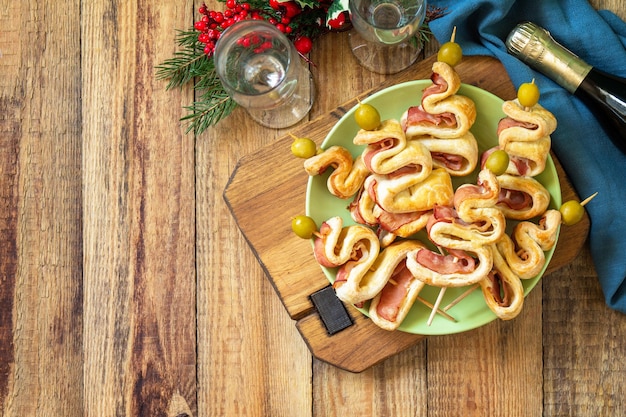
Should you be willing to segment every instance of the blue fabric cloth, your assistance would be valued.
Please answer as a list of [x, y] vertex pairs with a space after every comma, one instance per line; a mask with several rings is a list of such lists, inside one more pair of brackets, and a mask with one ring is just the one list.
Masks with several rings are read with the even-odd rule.
[[558, 122], [557, 130], [551, 135], [553, 149], [580, 197], [585, 198], [597, 191], [599, 195], [585, 207], [591, 219], [590, 246], [593, 259], [606, 302], [612, 308], [626, 314], [626, 187], [626, 157], [616, 149], [588, 109], [568, 92], [506, 52], [505, 41], [510, 31], [519, 23], [527, 19], [549, 30], [556, 40], [596, 68], [626, 78], [626, 23], [609, 11], [596, 11], [584, 0], [431, 0], [428, 5], [446, 8], [446, 15], [430, 23], [430, 27], [439, 43], [449, 41], [453, 26], [457, 27], [456, 42], [462, 46], [464, 55], [483, 55], [494, 56], [502, 62], [515, 87], [534, 78], [541, 91], [540, 103], [554, 114]]

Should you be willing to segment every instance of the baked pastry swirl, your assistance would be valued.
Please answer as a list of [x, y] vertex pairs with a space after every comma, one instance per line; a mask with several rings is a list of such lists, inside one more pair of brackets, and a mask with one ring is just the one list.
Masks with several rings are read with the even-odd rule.
[[339, 146], [332, 146], [321, 153], [305, 160], [304, 165], [305, 171], [311, 176], [320, 175], [327, 169], [331, 168], [334, 169], [327, 181], [327, 185], [329, 192], [337, 197], [344, 199], [349, 198], [358, 192], [369, 172], [360, 155], [353, 159], [352, 155], [346, 148]]
[[425, 89], [422, 94], [421, 105], [408, 108], [401, 117], [401, 124], [408, 138], [420, 137], [428, 135], [443, 139], [448, 138], [459, 138], [468, 133], [476, 118], [476, 108], [474, 102], [467, 97], [457, 94], [461, 84], [460, 77], [452, 67], [446, 63], [437, 61], [433, 63], [431, 79], [433, 84]]

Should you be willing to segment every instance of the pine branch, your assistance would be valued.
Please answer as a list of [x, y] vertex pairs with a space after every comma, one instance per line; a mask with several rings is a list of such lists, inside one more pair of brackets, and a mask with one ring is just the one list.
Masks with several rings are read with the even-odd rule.
[[156, 67], [157, 71], [157, 79], [162, 80], [170, 80], [166, 88], [167, 90], [177, 87], [181, 87], [191, 81], [196, 77], [200, 77], [209, 73], [214, 72], [214, 68], [212, 60], [202, 53], [201, 45], [197, 40], [197, 32], [193, 31], [179, 31], [177, 38], [178, 45], [183, 49], [175, 52], [173, 57], [165, 61]]
[[174, 53], [173, 57], [165, 61], [156, 67], [157, 71], [157, 79], [169, 81], [166, 87], [167, 91], [173, 88], [180, 88], [189, 83], [194, 82], [194, 92], [197, 98], [191, 105], [183, 107], [188, 113], [179, 120], [188, 122], [186, 133], [193, 131], [197, 136], [226, 117], [238, 106], [228, 95], [223, 88], [215, 70], [214, 61], [203, 53], [203, 46], [197, 39], [198, 33], [193, 30], [189, 31], [178, 31], [177, 42], [182, 49]]
[[186, 133], [193, 131], [195, 135], [199, 135], [204, 132], [207, 128], [213, 126], [226, 117], [237, 107], [237, 103], [222, 89], [217, 88], [212, 90], [208, 90], [201, 95], [197, 101], [194, 101], [192, 105], [184, 107], [188, 112], [187, 116], [182, 117], [180, 121], [188, 122]]

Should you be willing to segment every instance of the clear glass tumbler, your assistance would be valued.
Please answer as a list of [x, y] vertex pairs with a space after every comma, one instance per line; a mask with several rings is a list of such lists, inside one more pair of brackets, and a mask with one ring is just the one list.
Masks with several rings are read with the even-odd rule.
[[295, 124], [307, 115], [313, 103], [315, 93], [313, 80], [309, 69], [303, 65], [299, 56], [292, 43], [274, 26], [264, 21], [256, 20], [243, 20], [232, 25], [223, 32], [216, 45], [214, 60], [216, 71], [224, 87], [234, 101], [244, 108], [255, 121], [264, 126], [272, 128], [283, 128]]
[[349, 0], [349, 7], [353, 28], [349, 35], [351, 49], [360, 64], [371, 71], [383, 74], [392, 74], [403, 70], [415, 62], [423, 47], [415, 35], [425, 19], [427, 5], [426, 0]]

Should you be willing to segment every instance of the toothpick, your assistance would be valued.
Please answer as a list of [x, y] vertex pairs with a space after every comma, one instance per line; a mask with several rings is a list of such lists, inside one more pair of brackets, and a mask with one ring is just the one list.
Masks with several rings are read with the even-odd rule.
[[[442, 310], [440, 309], [436, 309], [437, 313], [441, 315], [451, 321], [456, 323], [457, 321], [454, 317]], [[434, 305], [425, 299], [419, 296], [416, 297], [417, 301], [419, 301], [429, 308], [432, 309], [434, 308]]]
[[439, 309], [439, 305], [440, 305], [444, 295], [447, 287], [442, 287], [440, 290], [439, 294], [435, 303], [433, 307], [429, 318], [427, 324], [429, 326], [431, 325], [435, 315]]
[[588, 197], [579, 204], [584, 207], [587, 203], [589, 203], [592, 199], [598, 195], [598, 192], [595, 192], [595, 193]]
[[465, 298], [480, 286], [478, 283], [473, 285], [473, 286], [469, 288], [446, 306], [443, 309], [443, 311], [446, 311], [453, 307], [453, 306], [457, 304]]
[[455, 39], [457, 27], [455, 25], [453, 28], [452, 34], [450, 40], [450, 42], [455, 42]]

